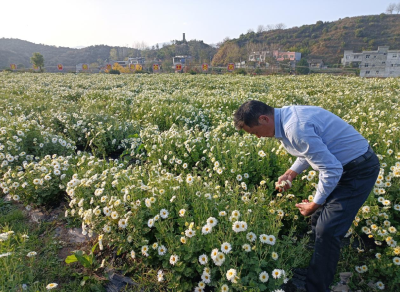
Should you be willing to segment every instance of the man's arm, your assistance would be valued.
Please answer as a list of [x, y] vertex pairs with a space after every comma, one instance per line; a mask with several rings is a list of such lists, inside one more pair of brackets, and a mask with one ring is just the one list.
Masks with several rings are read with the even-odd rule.
[[322, 140], [322, 138], [315, 133], [314, 128], [312, 124], [304, 123], [306, 124], [298, 124], [293, 128], [291, 130], [291, 134], [290, 139], [292, 144], [301, 155], [315, 170], [319, 171], [319, 180], [316, 193], [314, 199], [314, 203], [321, 205], [325, 202], [326, 199], [336, 186], [342, 174], [343, 170], [342, 164], [336, 158], [329, 150]]

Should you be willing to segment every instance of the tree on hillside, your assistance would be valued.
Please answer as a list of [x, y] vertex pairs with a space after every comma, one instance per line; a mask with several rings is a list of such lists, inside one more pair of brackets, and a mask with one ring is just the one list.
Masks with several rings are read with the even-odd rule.
[[283, 23], [279, 23], [275, 25], [275, 28], [278, 29], [285, 29], [286, 27], [287, 26]]
[[395, 7], [395, 9], [394, 9], [397, 13], [398, 15], [400, 11], [400, 1]]
[[394, 3], [390, 3], [387, 8], [386, 11], [386, 13], [391, 14], [393, 14], [393, 12], [396, 8], [397, 5]]
[[233, 43], [227, 43], [223, 44], [222, 46], [214, 56], [212, 63], [213, 66], [224, 66], [231, 62], [238, 62], [240, 59], [240, 49], [238, 45]]
[[40, 53], [36, 52], [34, 53], [33, 53], [31, 58], [30, 59], [31, 63], [36, 66], [39, 67], [39, 70], [42, 71], [42, 67], [44, 67], [44, 57]]
[[118, 52], [116, 48], [112, 48], [110, 51], [110, 56], [109, 56], [111, 60], [115, 61], [119, 60], [119, 57]]
[[301, 59], [296, 65], [296, 73], [299, 74], [308, 74], [310, 71], [308, 63], [306, 59], [305, 58], [301, 58]]

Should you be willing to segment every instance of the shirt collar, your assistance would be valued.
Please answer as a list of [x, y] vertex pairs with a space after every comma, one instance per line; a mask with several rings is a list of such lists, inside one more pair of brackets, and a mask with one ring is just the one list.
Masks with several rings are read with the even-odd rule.
[[275, 138], [280, 139], [284, 138], [283, 137], [282, 135], [281, 114], [281, 108], [274, 108], [274, 116], [275, 134]]

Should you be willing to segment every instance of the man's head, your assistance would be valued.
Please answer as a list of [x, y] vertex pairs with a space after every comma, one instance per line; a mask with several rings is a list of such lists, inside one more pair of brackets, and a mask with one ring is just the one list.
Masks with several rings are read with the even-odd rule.
[[269, 106], [262, 102], [254, 100], [244, 102], [234, 114], [234, 122], [236, 130], [243, 130], [258, 137], [273, 137], [275, 133], [274, 116], [274, 108]]

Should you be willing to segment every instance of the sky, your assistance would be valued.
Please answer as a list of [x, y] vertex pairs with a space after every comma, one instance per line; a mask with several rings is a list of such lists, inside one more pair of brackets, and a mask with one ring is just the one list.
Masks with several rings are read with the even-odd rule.
[[42, 44], [69, 47], [75, 47], [97, 45], [122, 46], [135, 47], [139, 43], [144, 43], [149, 46], [182, 39], [182, 34], [186, 33], [186, 40], [202, 40], [208, 44], [215, 44], [228, 37], [232, 39], [237, 37], [251, 29], [256, 31], [259, 25], [274, 25], [282, 22], [288, 28], [310, 24], [314, 24], [318, 21], [330, 22], [347, 17], [366, 15], [375, 15], [385, 12], [390, 3], [398, 3], [398, 0], [296, 0], [277, 1], [245, 0], [140, 0], [63, 0], [0, 0], [0, 38], [16, 38]]

